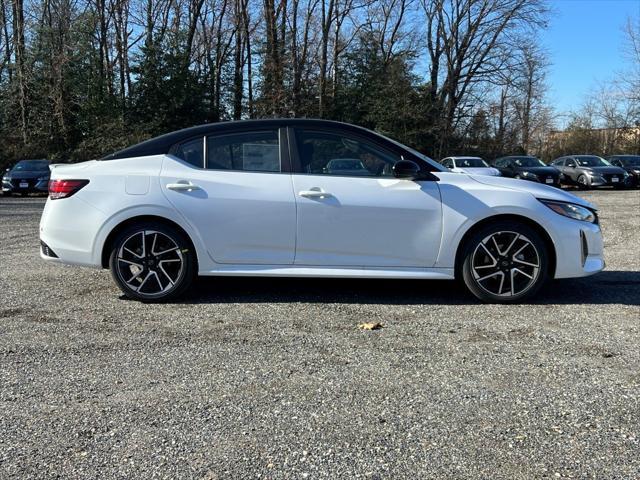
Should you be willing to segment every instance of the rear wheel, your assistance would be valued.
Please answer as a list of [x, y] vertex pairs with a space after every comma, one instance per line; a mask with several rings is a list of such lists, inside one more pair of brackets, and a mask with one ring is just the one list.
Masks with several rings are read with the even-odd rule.
[[160, 302], [175, 299], [185, 292], [191, 284], [196, 274], [196, 258], [189, 241], [181, 232], [167, 225], [148, 223], [142, 223], [128, 228], [119, 234], [113, 244], [109, 264], [113, 278], [127, 297], [147, 302]]
[[490, 303], [515, 303], [532, 296], [539, 290], [548, 278], [549, 256], [545, 243], [536, 231], [524, 224], [513, 222], [500, 222], [481, 229], [470, 237], [463, 247], [462, 266], [462, 278], [468, 289], [480, 300]]

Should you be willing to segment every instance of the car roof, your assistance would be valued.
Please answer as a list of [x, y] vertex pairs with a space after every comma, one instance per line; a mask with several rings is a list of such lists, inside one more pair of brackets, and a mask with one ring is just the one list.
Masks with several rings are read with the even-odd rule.
[[483, 160], [483, 158], [482, 157], [474, 156], [451, 156], [445, 158], [450, 158], [455, 160], [472, 159], [478, 159]]
[[355, 133], [380, 136], [365, 128], [340, 122], [320, 119], [298, 119], [281, 118], [277, 119], [259, 119], [232, 121], [226, 121], [190, 127], [155, 137], [105, 156], [100, 160], [110, 160], [153, 155], [159, 155], [168, 153], [173, 145], [194, 137], [216, 134], [222, 134], [239, 130], [252, 129], [277, 128], [289, 126], [293, 127], [297, 126], [325, 128], [331, 127]]

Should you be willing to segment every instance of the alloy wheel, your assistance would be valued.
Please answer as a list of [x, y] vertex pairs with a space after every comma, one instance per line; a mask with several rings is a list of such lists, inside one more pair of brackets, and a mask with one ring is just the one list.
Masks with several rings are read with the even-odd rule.
[[540, 273], [540, 256], [532, 241], [522, 234], [511, 231], [499, 231], [484, 238], [476, 247], [472, 256], [471, 270], [476, 283], [485, 291], [493, 295], [504, 297], [511, 297], [523, 294], [534, 285]]
[[117, 252], [116, 265], [116, 271], [122, 282], [139, 295], [147, 297], [161, 296], [173, 288], [178, 282], [183, 274], [185, 267], [185, 260], [182, 252], [175, 240], [163, 233], [155, 230], [142, 230], [131, 235], [124, 240]]

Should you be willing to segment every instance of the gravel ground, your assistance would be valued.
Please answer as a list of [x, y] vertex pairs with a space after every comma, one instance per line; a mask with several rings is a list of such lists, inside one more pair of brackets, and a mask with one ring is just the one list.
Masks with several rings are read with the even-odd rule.
[[[492, 306], [479, 304], [453, 282], [277, 279], [202, 279], [185, 302], [168, 305], [146, 305], [122, 299], [108, 272], [47, 264], [38, 258], [38, 225], [43, 199], [0, 199], [0, 478], [361, 478], [640, 478], [640, 193], [636, 191], [602, 191], [583, 194], [600, 207], [606, 247], [607, 270], [593, 278], [553, 282], [532, 305]], [[384, 323], [382, 331], [360, 331], [356, 325], [370, 320]]]

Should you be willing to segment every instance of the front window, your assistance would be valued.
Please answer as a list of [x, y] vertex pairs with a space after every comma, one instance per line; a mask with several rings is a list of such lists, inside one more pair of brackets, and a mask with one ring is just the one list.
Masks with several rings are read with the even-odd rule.
[[579, 166], [584, 167], [592, 167], [611, 166], [611, 164], [602, 158], [595, 156], [584, 156], [576, 158]]
[[384, 150], [373, 144], [359, 138], [324, 132], [301, 130], [297, 130], [296, 135], [302, 173], [350, 176], [375, 177], [389, 177], [393, 175], [392, 167], [400, 158], [393, 154]]
[[13, 168], [14, 171], [45, 171], [49, 169], [49, 162], [46, 160], [22, 160], [17, 163]]
[[486, 168], [490, 166], [482, 159], [480, 158], [462, 158], [460, 159], [456, 159], [456, 163], [459, 168]]
[[516, 157], [512, 160], [514, 164], [519, 167], [542, 167], [546, 166], [542, 161], [534, 157]]

